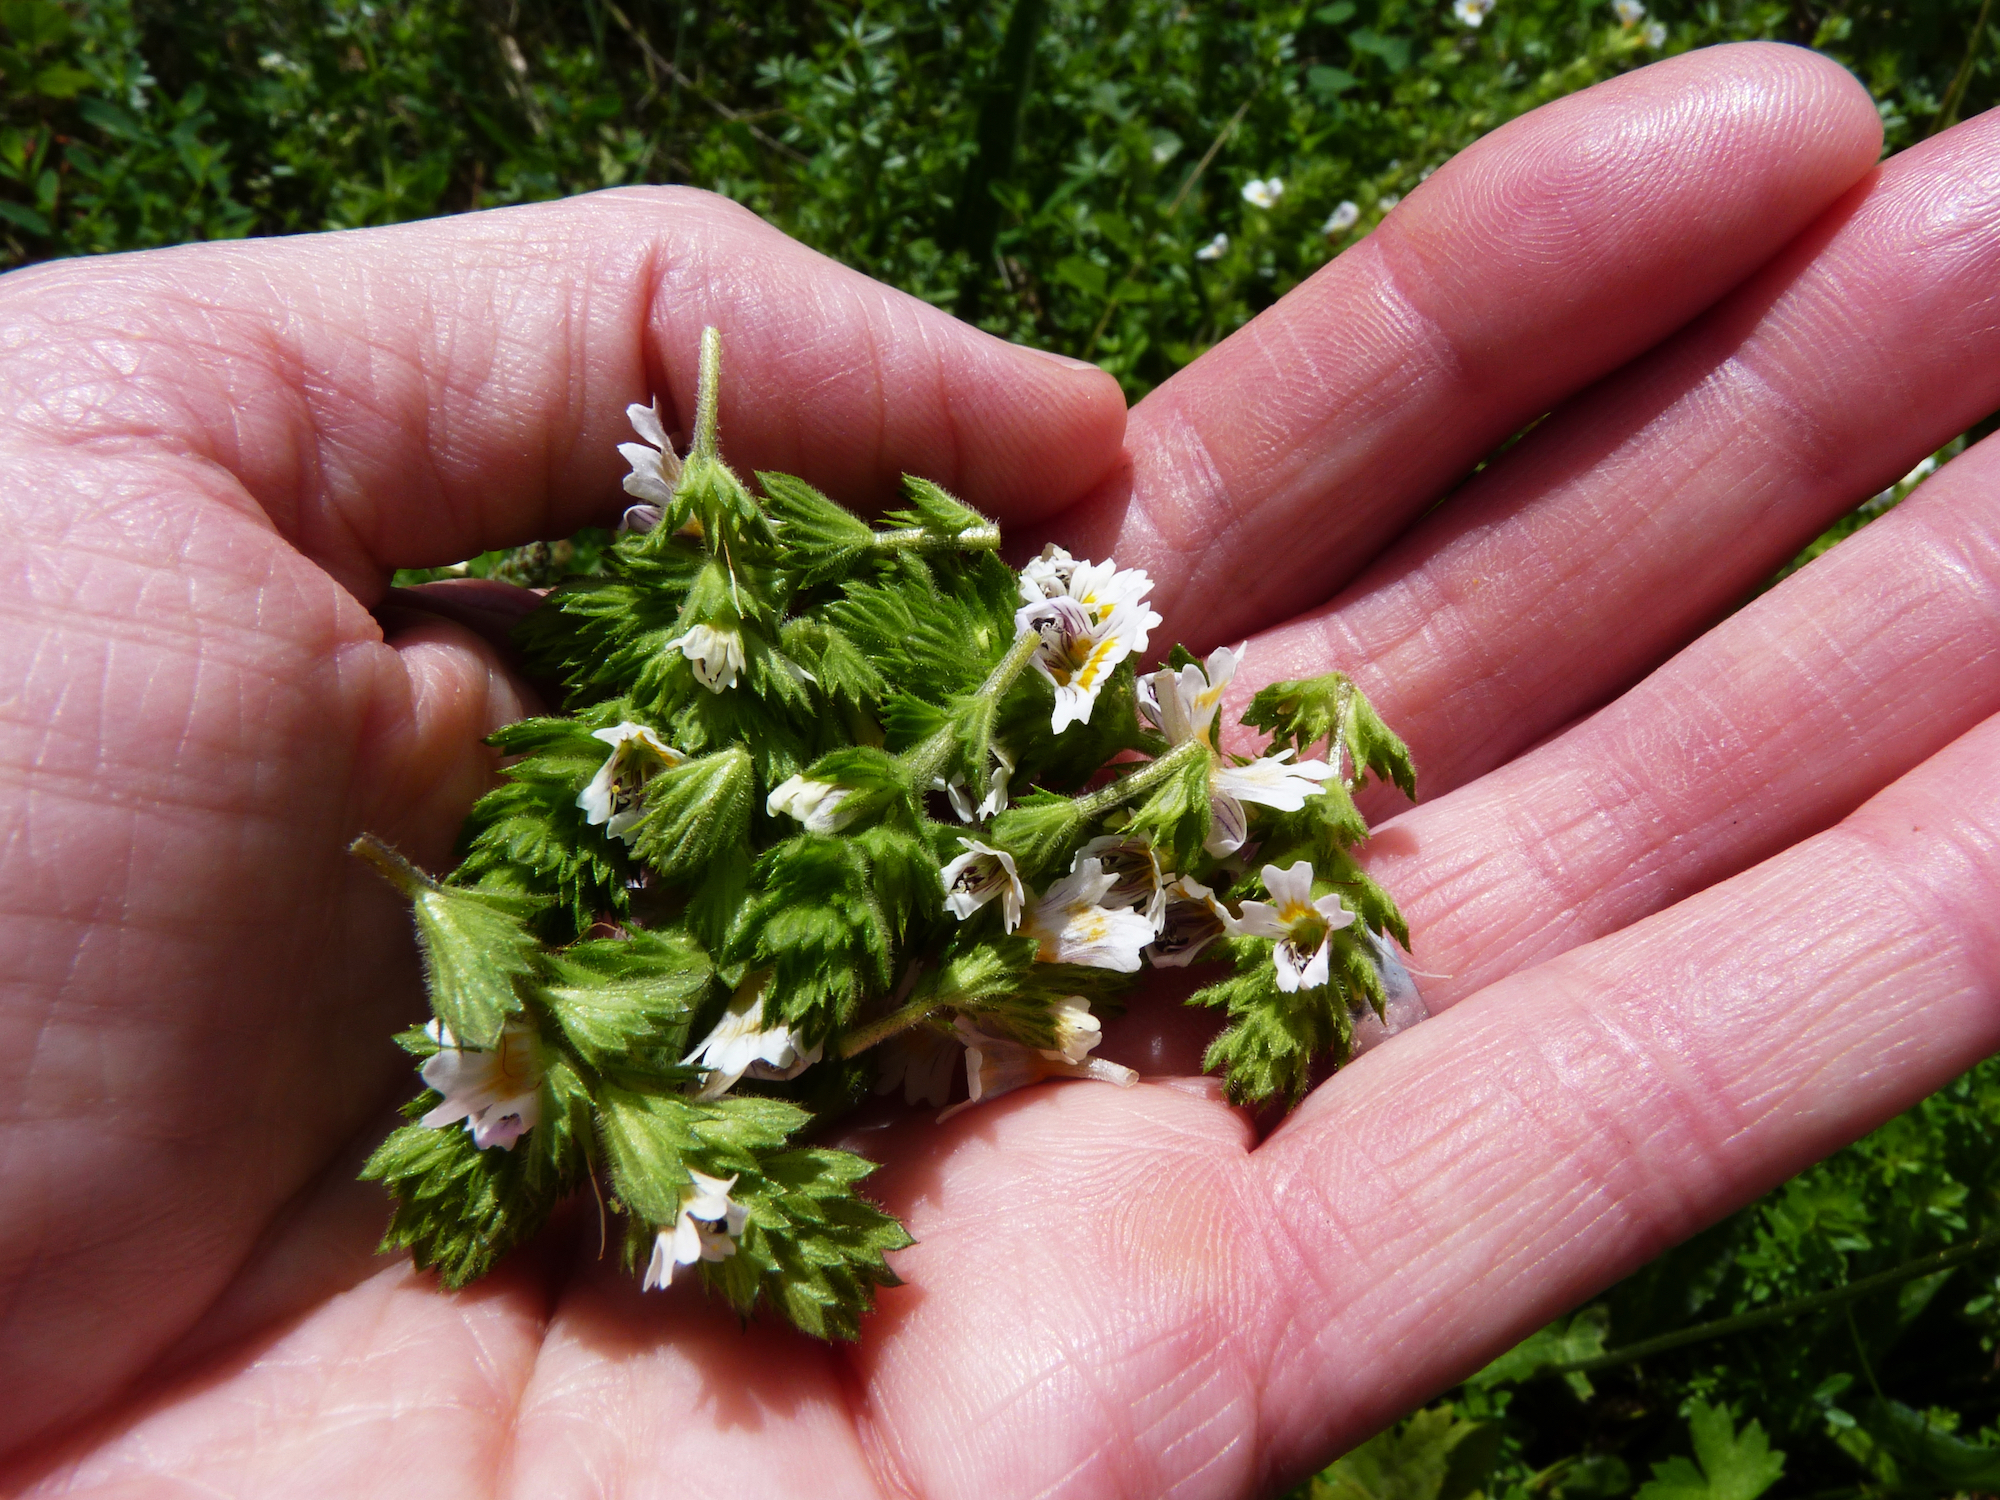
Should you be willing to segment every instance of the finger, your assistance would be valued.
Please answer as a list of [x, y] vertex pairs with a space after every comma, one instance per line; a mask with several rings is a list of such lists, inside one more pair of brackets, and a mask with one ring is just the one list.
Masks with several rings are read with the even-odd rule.
[[1823, 835], [1618, 934], [1509, 978], [1357, 1063], [1315, 1094], [1257, 1156], [1270, 1195], [1267, 1239], [1278, 1267], [1259, 1331], [1273, 1354], [1266, 1385], [1272, 1466], [1281, 1474], [1357, 1438], [1461, 1378], [1538, 1325], [1931, 1092], [2000, 1045], [2000, 805], [1990, 768], [2000, 759], [2000, 721], [1986, 721]]
[[518, 1269], [504, 1269], [477, 1287], [442, 1295], [430, 1277], [403, 1264], [385, 1270], [270, 1337], [248, 1341], [178, 1379], [130, 1392], [126, 1404], [68, 1441], [17, 1457], [0, 1472], [5, 1493], [140, 1496], [231, 1493], [264, 1497], [387, 1494], [478, 1500], [495, 1495], [495, 1471], [506, 1455], [519, 1396], [533, 1369], [547, 1314], [542, 1292]]
[[1947, 466], [1899, 507], [1709, 633], [1619, 700], [1544, 747], [1395, 821], [1369, 849], [1369, 871], [1398, 894], [1423, 969], [1448, 976], [1423, 984], [1433, 1013], [1509, 973], [1608, 934], [1818, 832], [2000, 708], [2000, 438], [1989, 439]]
[[156, 449], [227, 501], [245, 493], [286, 537], [371, 603], [391, 567], [443, 562], [616, 516], [629, 404], [659, 396], [667, 426], [686, 437], [701, 327], [716, 324], [725, 339], [721, 418], [725, 455], [740, 468], [794, 470], [850, 503], [880, 504], [905, 470], [926, 474], [1005, 519], [1046, 514], [1099, 480], [1118, 455], [1124, 410], [1116, 382], [1101, 372], [1003, 343], [807, 250], [721, 198], [685, 189], [634, 189], [387, 229], [175, 249], [32, 268], [0, 288], [0, 343], [9, 350], [7, 401], [36, 441]]
[[1749, 275], [1871, 167], [1879, 150], [1879, 119], [1867, 94], [1837, 65], [1799, 49], [1759, 45], [1711, 49], [1657, 64], [1540, 109], [1489, 136], [1440, 169], [1372, 234], [1137, 407], [1127, 437], [1132, 469], [1059, 523], [1092, 554], [1151, 569], [1169, 636], [1212, 645], [1323, 601], [1412, 516], [1500, 441], [1579, 387], [1647, 349]]
[[2000, 114], [1990, 114], [1899, 156], [1747, 286], [1667, 347], [1563, 409], [1469, 484], [1329, 607], [1273, 634], [1245, 683], [1354, 663], [1363, 687], [1412, 743], [1426, 796], [1461, 784], [1613, 695], [1738, 601], [1835, 517], [2000, 405], [2000, 304], [1989, 293], [2000, 268]]

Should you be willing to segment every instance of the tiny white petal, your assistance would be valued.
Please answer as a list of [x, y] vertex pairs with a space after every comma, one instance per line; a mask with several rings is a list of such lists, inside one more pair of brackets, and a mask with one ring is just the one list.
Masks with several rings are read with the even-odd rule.
[[523, 1021], [508, 1020], [492, 1048], [480, 1050], [461, 1049], [449, 1029], [435, 1019], [426, 1029], [440, 1044], [440, 1050], [427, 1059], [419, 1073], [427, 1086], [444, 1096], [441, 1102], [421, 1118], [420, 1124], [435, 1129], [462, 1121], [478, 1149], [511, 1149], [519, 1137], [538, 1124], [543, 1067], [534, 1029]]
[[712, 692], [719, 693], [733, 687], [746, 660], [741, 634], [733, 628], [718, 628], [704, 623], [695, 625], [681, 635], [666, 642], [662, 649], [669, 651], [678, 649], [690, 664], [698, 681]]
[[[1329, 237], [1343, 233], [1352, 228], [1359, 221], [1360, 213], [1358, 205], [1351, 201], [1344, 200], [1332, 211], [1323, 227], [1323, 234]], [[1468, 1], [1460, 0], [1461, 5]]]
[[1227, 234], [1218, 232], [1212, 240], [1194, 252], [1195, 258], [1200, 261], [1211, 262], [1218, 260], [1227, 252], [1230, 242]]

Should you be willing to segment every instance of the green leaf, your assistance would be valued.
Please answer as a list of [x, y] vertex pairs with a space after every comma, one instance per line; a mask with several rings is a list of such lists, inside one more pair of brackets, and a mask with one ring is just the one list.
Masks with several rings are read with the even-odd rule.
[[47, 236], [52, 232], [50, 223], [46, 217], [25, 205], [0, 199], [0, 220], [5, 220], [30, 233], [40, 236]]
[[1953, 1493], [1989, 1493], [2000, 1488], [2000, 1446], [1967, 1442], [1940, 1427], [1926, 1415], [1898, 1401], [1871, 1398], [1864, 1409], [1865, 1430], [1895, 1458], [1904, 1472], [1921, 1476], [1942, 1490]]
[[1072, 800], [1038, 789], [992, 819], [990, 843], [1012, 854], [1022, 879], [1038, 885], [1049, 871], [1066, 864], [1073, 851], [1080, 845], [1083, 828], [1081, 816]]
[[714, 972], [705, 953], [686, 935], [670, 931], [637, 931], [628, 938], [580, 943], [546, 960], [552, 978], [539, 990], [542, 1002], [580, 1057], [594, 1068], [608, 1070], [652, 1059], [652, 1075], [663, 1083], [693, 1081], [697, 1072], [676, 1065], [687, 1048], [688, 1025], [694, 1012], [709, 995]]
[[917, 476], [905, 474], [902, 481], [908, 508], [888, 513], [885, 518], [890, 524], [921, 530], [946, 546], [991, 549], [999, 544], [999, 529], [989, 518], [965, 505], [934, 482]]
[[534, 983], [540, 946], [524, 925], [539, 903], [521, 898], [440, 885], [372, 836], [363, 836], [352, 848], [411, 899], [433, 1011], [462, 1046], [481, 1048], [496, 1044], [505, 1017], [522, 1010], [521, 986]]
[[381, 1181], [397, 1201], [380, 1252], [409, 1249], [418, 1267], [435, 1268], [447, 1287], [458, 1288], [488, 1272], [505, 1253], [525, 1241], [541, 1227], [566, 1186], [537, 1171], [526, 1141], [544, 1127], [539, 1125], [512, 1150], [479, 1150], [469, 1133], [456, 1126], [435, 1129], [410, 1123], [393, 1132], [362, 1169], [361, 1179]]
[[549, 937], [559, 941], [587, 930], [599, 916], [621, 916], [627, 909], [627, 880], [632, 868], [623, 842], [590, 825], [576, 795], [602, 765], [611, 748], [591, 735], [593, 723], [570, 719], [537, 718], [510, 725], [489, 737], [489, 744], [518, 759], [503, 771], [506, 782], [480, 798], [459, 834], [463, 859], [446, 884], [534, 895], [552, 902]]
[[748, 838], [756, 771], [750, 753], [739, 747], [690, 760], [655, 774], [645, 789], [644, 813], [632, 830], [636, 855], [665, 879], [683, 881], [700, 873], [726, 851], [743, 846]]
[[[1602, 1305], [1595, 1305], [1582, 1309], [1566, 1319], [1558, 1319], [1507, 1352], [1472, 1377], [1467, 1384], [1482, 1388], [1528, 1380], [1547, 1368], [1585, 1361], [1603, 1353], [1609, 1331], [1609, 1312]], [[1578, 1372], [1565, 1377], [1580, 1400], [1588, 1400], [1594, 1391], [1590, 1381]]]
[[1212, 814], [1210, 795], [1210, 757], [1192, 754], [1176, 774], [1171, 773], [1135, 811], [1124, 831], [1130, 836], [1148, 840], [1161, 850], [1163, 861], [1170, 850], [1172, 867], [1184, 870], [1194, 868], [1202, 856], [1204, 843], [1209, 836]]
[[1314, 1059], [1330, 1053], [1336, 1064], [1345, 1060], [1353, 1029], [1346, 1007], [1329, 989], [1288, 993], [1278, 990], [1269, 939], [1238, 939], [1216, 946], [1236, 959], [1238, 974], [1196, 992], [1186, 1003], [1226, 1008], [1232, 1024], [1206, 1050], [1203, 1069], [1224, 1074], [1228, 1097], [1237, 1104], [1260, 1103], [1281, 1095], [1295, 1106], [1309, 1089]]
[[749, 1220], [734, 1256], [703, 1267], [704, 1279], [741, 1312], [750, 1313], [760, 1295], [769, 1296], [796, 1327], [819, 1339], [856, 1339], [860, 1317], [872, 1306], [875, 1287], [900, 1285], [884, 1256], [913, 1242], [897, 1220], [855, 1191], [855, 1184], [875, 1169], [875, 1164], [848, 1152], [814, 1148], [788, 1152], [765, 1159], [758, 1176], [741, 1181], [734, 1195], [749, 1209]]
[[1416, 793], [1415, 773], [1407, 749], [1343, 672], [1333, 672], [1316, 678], [1272, 683], [1257, 693], [1241, 718], [1244, 724], [1269, 731], [1272, 752], [1290, 745], [1302, 759], [1320, 742], [1342, 745], [1352, 760], [1349, 782], [1357, 785], [1367, 771], [1395, 785], [1414, 801]]
[[850, 838], [805, 833], [774, 847], [759, 859], [754, 878], [756, 889], [730, 942], [730, 960], [775, 970], [766, 1012], [819, 1038], [831, 1024], [845, 1021], [868, 994], [886, 990], [890, 984], [897, 922], [876, 887], [873, 868], [862, 846]]
[[788, 474], [759, 472], [756, 477], [764, 492], [776, 530], [784, 567], [797, 573], [803, 587], [845, 576], [870, 551], [875, 535], [873, 527], [805, 482]]
[[1502, 1432], [1498, 1426], [1465, 1421], [1447, 1405], [1417, 1412], [1335, 1462], [1314, 1478], [1307, 1491], [1307, 1500], [1460, 1500], [1481, 1487], [1492, 1468]]
[[1784, 1452], [1772, 1450], [1760, 1424], [1753, 1420], [1738, 1433], [1726, 1406], [1712, 1406], [1698, 1398], [1691, 1402], [1689, 1418], [1698, 1465], [1681, 1456], [1653, 1466], [1653, 1478], [1640, 1488], [1634, 1500], [1754, 1500], [1778, 1481], [1784, 1471]]

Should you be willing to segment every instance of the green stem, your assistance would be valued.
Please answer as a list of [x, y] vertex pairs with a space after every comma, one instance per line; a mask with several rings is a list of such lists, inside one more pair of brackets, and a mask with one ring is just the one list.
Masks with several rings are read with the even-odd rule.
[[1081, 821], [1092, 820], [1130, 801], [1170, 778], [1191, 760], [1212, 754], [1206, 742], [1197, 737], [1175, 747], [1131, 773], [1093, 792], [1074, 799], [1073, 805]]
[[1537, 1373], [1544, 1376], [1589, 1373], [1636, 1362], [1684, 1346], [1741, 1333], [1863, 1297], [1878, 1290], [1954, 1268], [1963, 1263], [2000, 1248], [1999, 1232], [1898, 1266], [1844, 1286], [1794, 1299], [1760, 1310], [1700, 1324], [1587, 1359], [1543, 1367]]
[[374, 834], [364, 833], [349, 845], [349, 852], [370, 865], [405, 896], [414, 900], [421, 892], [436, 888], [436, 882]]
[[721, 339], [719, 329], [711, 325], [703, 329], [700, 347], [695, 421], [688, 458], [689, 463], [699, 459], [715, 460], [718, 452], [718, 422]]
[[1960, 66], [1947, 90], [1937, 116], [1926, 135], [1936, 134], [1951, 127], [1955, 122], [1970, 80], [1977, 51], [1993, 10], [1994, 0], [1985, 0], [1974, 22]]
[[840, 1055], [843, 1059], [852, 1058], [895, 1035], [920, 1023], [932, 1012], [945, 1003], [934, 994], [916, 1000], [852, 1032], [841, 1041]]
[[921, 528], [911, 528], [875, 533], [869, 545], [883, 551], [942, 552], [964, 550], [997, 550], [1001, 540], [1001, 530], [996, 524], [967, 528], [955, 534], [945, 535]]
[[[977, 697], [993, 703], [1010, 688], [1028, 664], [1042, 639], [1037, 631], [1028, 630], [1021, 633], [1007, 653], [993, 669], [977, 691]], [[925, 788], [942, 770], [956, 748], [958, 725], [949, 722], [905, 757], [919, 789]]]

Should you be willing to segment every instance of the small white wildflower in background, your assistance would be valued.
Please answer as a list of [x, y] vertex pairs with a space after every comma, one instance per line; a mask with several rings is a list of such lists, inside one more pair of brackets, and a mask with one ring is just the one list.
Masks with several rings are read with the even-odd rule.
[[1052, 545], [1022, 570], [1018, 591], [1023, 602], [1015, 617], [1016, 632], [1037, 631], [1043, 640], [1032, 659], [1033, 666], [1056, 689], [1051, 728], [1059, 734], [1072, 723], [1088, 723], [1098, 695], [1111, 673], [1127, 656], [1145, 652], [1151, 631], [1162, 619], [1145, 602], [1153, 583], [1143, 570], [1119, 570], [1112, 559], [1099, 564], [1072, 558], [1065, 550]]
[[461, 1049], [450, 1029], [434, 1018], [424, 1029], [441, 1049], [425, 1061], [420, 1073], [425, 1084], [443, 1096], [442, 1102], [420, 1118], [423, 1127], [440, 1128], [462, 1120], [479, 1150], [495, 1147], [510, 1150], [518, 1139], [538, 1122], [543, 1067], [533, 1029], [521, 1021], [507, 1021], [491, 1049]]
[[1229, 250], [1230, 240], [1226, 233], [1218, 232], [1213, 239], [1194, 252], [1194, 258], [1199, 261], [1212, 262], [1220, 259]]
[[1386, 213], [1392, 210], [1402, 201], [1400, 194], [1390, 193], [1381, 196], [1378, 200], [1378, 206], [1382, 212]]
[[1252, 179], [1241, 189], [1243, 200], [1257, 208], [1268, 210], [1274, 207], [1285, 190], [1281, 179], [1274, 176], [1268, 179]]
[[852, 822], [861, 809], [846, 806], [854, 789], [794, 774], [768, 795], [766, 809], [770, 816], [788, 815], [801, 822], [809, 832], [828, 834], [839, 832]]
[[1647, 24], [1643, 31], [1643, 39], [1648, 47], [1656, 50], [1662, 48], [1668, 40], [1668, 29], [1664, 23], [1656, 20]]
[[1323, 227], [1323, 234], [1330, 237], [1344, 233], [1353, 227], [1358, 221], [1360, 214], [1359, 206], [1353, 201], [1343, 200], [1332, 212]]
[[740, 632], [699, 623], [681, 635], [666, 642], [662, 650], [679, 650], [691, 665], [698, 681], [712, 692], [719, 693], [733, 687], [745, 662], [745, 655]]
[[[982, 1033], [962, 1018], [955, 1025], [965, 1049], [969, 1098], [939, 1114], [940, 1123], [970, 1106], [1052, 1077], [1087, 1078], [1129, 1088], [1139, 1077], [1134, 1070], [1080, 1053], [1074, 1060], [1057, 1050], [1033, 1048], [1012, 1040], [992, 1037]], [[1078, 1028], [1084, 1052], [1096, 1044], [1096, 1036]]]
[[586, 812], [588, 825], [604, 824], [609, 835], [630, 841], [630, 833], [643, 815], [638, 803], [645, 784], [658, 772], [681, 764], [687, 757], [663, 742], [650, 728], [627, 720], [614, 727], [593, 731], [593, 737], [613, 747], [605, 762], [576, 799], [576, 806]]
[[734, 996], [731, 1005], [705, 1039], [682, 1061], [709, 1071], [698, 1097], [711, 1100], [723, 1095], [745, 1076], [770, 1081], [789, 1080], [820, 1059], [824, 1043], [806, 1047], [800, 1032], [783, 1025], [765, 1025], [765, 976], [745, 981]]
[[1273, 902], [1244, 901], [1234, 929], [1241, 934], [1276, 938], [1273, 958], [1279, 990], [1288, 992], [1321, 987], [1328, 982], [1330, 934], [1353, 923], [1355, 915], [1345, 909], [1336, 893], [1314, 900], [1311, 895], [1313, 868], [1309, 861], [1300, 861], [1285, 870], [1268, 864], [1260, 872]]
[[1455, 0], [1452, 8], [1454, 16], [1467, 27], [1476, 28], [1480, 27], [1486, 17], [1494, 8], [1496, 0]]
[[946, 893], [945, 904], [961, 921], [972, 916], [980, 907], [997, 896], [1001, 899], [1005, 930], [1011, 934], [1021, 921], [1024, 899], [1024, 889], [1011, 853], [962, 836], [958, 841], [967, 851], [944, 866], [940, 876]]
[[1155, 938], [1154, 923], [1133, 910], [1105, 908], [1101, 901], [1117, 882], [1116, 875], [1104, 873], [1097, 859], [1082, 858], [1075, 871], [1053, 884], [1028, 912], [1020, 931], [1038, 942], [1038, 961], [1079, 964], [1130, 973], [1141, 968], [1140, 951]]
[[642, 1291], [669, 1287], [676, 1267], [702, 1261], [719, 1261], [733, 1255], [747, 1222], [747, 1208], [734, 1202], [729, 1195], [738, 1178], [718, 1179], [689, 1169], [693, 1192], [684, 1198], [675, 1227], [658, 1231], [652, 1256], [642, 1282]]
[[1646, 17], [1646, 6], [1639, 0], [1612, 0], [1612, 7], [1621, 25], [1628, 27], [1636, 25]]
[[927, 1024], [912, 1027], [887, 1039], [877, 1050], [875, 1093], [888, 1094], [901, 1083], [906, 1104], [927, 1103], [941, 1108], [949, 1101], [952, 1074], [962, 1050], [958, 1042]]

